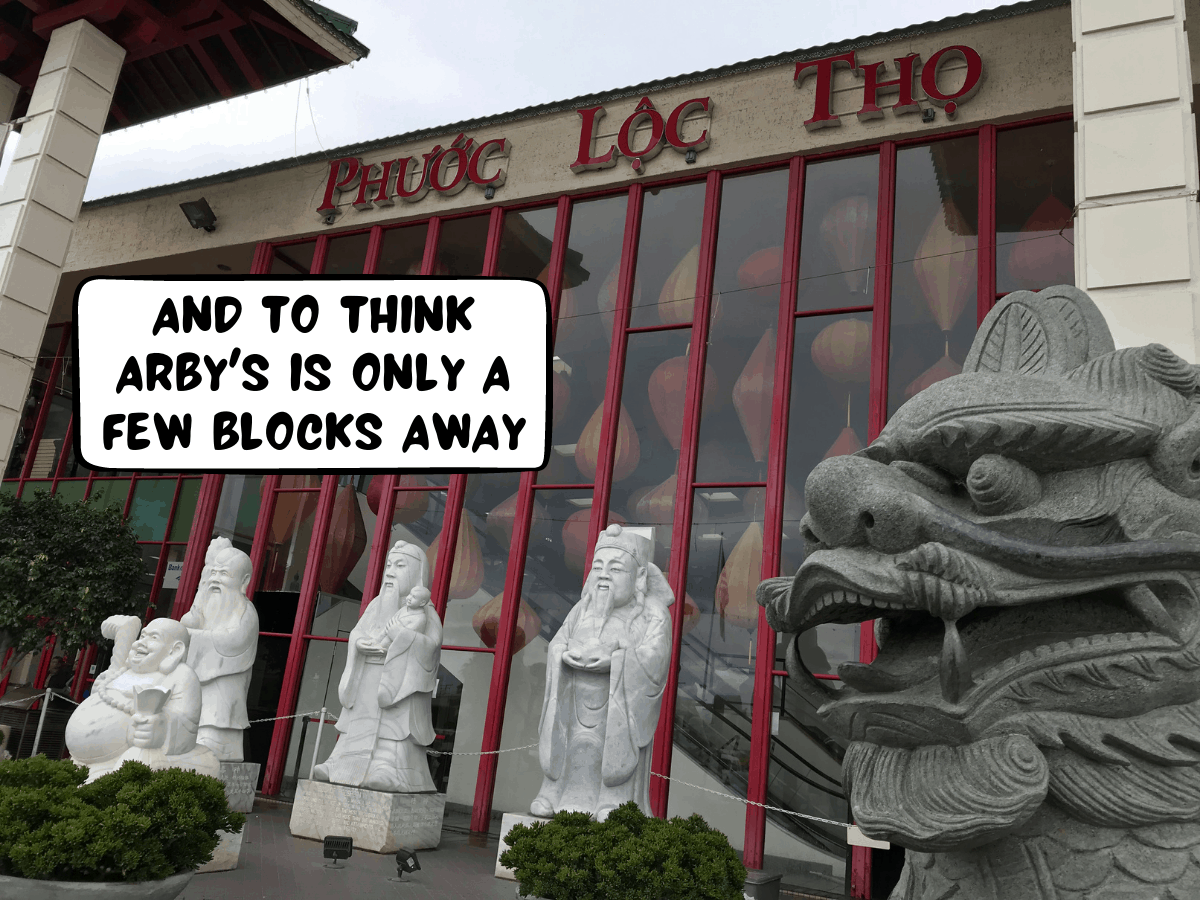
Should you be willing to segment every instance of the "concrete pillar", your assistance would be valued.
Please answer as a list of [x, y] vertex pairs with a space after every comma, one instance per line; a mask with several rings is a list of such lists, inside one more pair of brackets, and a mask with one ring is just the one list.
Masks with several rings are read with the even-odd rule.
[[51, 36], [13, 160], [0, 192], [0, 474], [7, 466], [21, 410], [29, 388], [35, 358], [40, 348], [72, 233], [125, 54], [123, 49], [86, 21], [80, 20], [58, 28]]
[[14, 81], [0, 74], [0, 124], [7, 122], [11, 119], [19, 91], [19, 85]]
[[1074, 0], [1072, 7], [1074, 47], [1074, 110], [1076, 126], [1076, 196], [1079, 207], [1076, 234], [1076, 283], [1093, 297], [1106, 316], [1118, 347], [1159, 341], [1193, 363], [1200, 359], [1200, 337], [1197, 333], [1197, 300], [1200, 287], [1200, 229], [1195, 192], [1198, 186], [1196, 131], [1191, 109], [1192, 95], [1188, 37], [1184, 27], [1184, 0]]

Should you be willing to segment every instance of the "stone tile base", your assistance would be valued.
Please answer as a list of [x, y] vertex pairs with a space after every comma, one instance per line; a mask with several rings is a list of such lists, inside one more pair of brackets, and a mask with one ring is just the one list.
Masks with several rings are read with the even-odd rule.
[[397, 849], [422, 850], [436, 849], [440, 841], [446, 795], [438, 793], [389, 793], [302, 779], [298, 783], [290, 821], [291, 835], [322, 840], [328, 835], [345, 835], [353, 838], [355, 848], [380, 853], [394, 853]]
[[513, 813], [505, 813], [502, 819], [495, 871], [495, 877], [515, 881], [516, 877], [512, 869], [505, 868], [500, 862], [500, 855], [509, 848], [506, 839], [508, 833], [512, 827], [518, 824], [530, 825], [535, 822], [549, 822], [551, 819]]
[[227, 799], [232, 810], [244, 813], [251, 812], [255, 797], [255, 791], [261, 767], [259, 763], [243, 762], [231, 762], [221, 761], [219, 779], [225, 784]]
[[244, 827], [241, 833], [220, 832], [220, 841], [210, 862], [197, 869], [199, 873], [217, 872], [235, 870], [238, 866], [243, 839]]

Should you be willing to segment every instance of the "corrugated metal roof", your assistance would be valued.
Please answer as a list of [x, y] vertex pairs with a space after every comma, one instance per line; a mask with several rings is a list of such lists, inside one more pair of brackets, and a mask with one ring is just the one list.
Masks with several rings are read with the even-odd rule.
[[[901, 38], [942, 32], [1071, 5], [1069, 0], [1028, 0], [1022, 2], [877, 33], [853, 39], [775, 55], [550, 103], [532, 106], [490, 116], [422, 129], [323, 151], [92, 200], [83, 204], [84, 209], [100, 208], [231, 181], [346, 156], [355, 156], [375, 150], [445, 134], [470, 131], [490, 126], [592, 106], [647, 93], [805, 60], [818, 59], [844, 52], [885, 44]], [[292, 0], [308, 7], [318, 6], [310, 0]]]
[[356, 52], [362, 57], [366, 57], [370, 52], [368, 48], [353, 37], [358, 27], [357, 21], [341, 14], [312, 0], [290, 0], [294, 5], [301, 9], [322, 26], [329, 33], [342, 43]]

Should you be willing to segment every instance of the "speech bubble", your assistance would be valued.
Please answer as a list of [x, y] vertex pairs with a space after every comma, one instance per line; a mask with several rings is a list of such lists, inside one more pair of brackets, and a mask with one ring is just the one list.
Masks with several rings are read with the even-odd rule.
[[551, 358], [548, 294], [538, 281], [511, 278], [273, 277], [95, 278], [83, 281], [75, 295], [75, 427], [77, 456], [92, 469], [224, 473], [274, 471], [517, 471], [543, 468], [549, 458]]

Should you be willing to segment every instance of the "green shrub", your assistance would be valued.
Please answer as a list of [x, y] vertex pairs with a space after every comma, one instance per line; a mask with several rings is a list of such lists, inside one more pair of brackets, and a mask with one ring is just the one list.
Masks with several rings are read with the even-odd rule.
[[501, 863], [515, 872], [522, 894], [553, 900], [742, 900], [746, 870], [724, 834], [709, 827], [700, 815], [663, 821], [646, 815], [631, 801], [614, 810], [604, 822], [596, 822], [586, 813], [560, 812], [550, 822], [514, 826], [506, 837], [510, 848], [501, 855]]
[[52, 880], [133, 882], [162, 879], [209, 862], [219, 841], [218, 831], [240, 832], [246, 816], [228, 809], [223, 783], [217, 779], [178, 769], [154, 770], [138, 762], [127, 762], [118, 770], [85, 785], [88, 770], [67, 760], [55, 761], [39, 756], [0, 762], [0, 875]]

